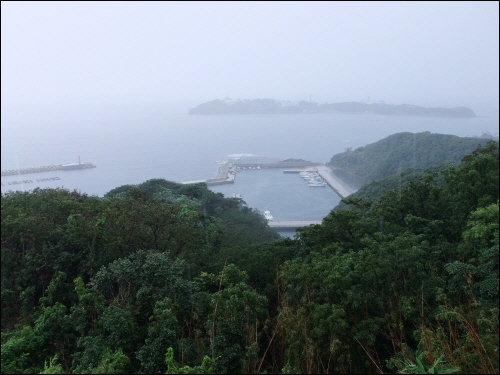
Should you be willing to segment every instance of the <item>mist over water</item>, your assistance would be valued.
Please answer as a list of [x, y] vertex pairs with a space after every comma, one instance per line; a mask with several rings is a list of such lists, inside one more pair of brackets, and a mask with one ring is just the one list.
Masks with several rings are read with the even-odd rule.
[[[500, 373], [498, 363], [498, 168], [500, 1], [115, 1], [0, 1], [1, 170], [53, 170], [1, 177], [2, 209], [2, 373], [270, 373], [411, 373]], [[396, 173], [360, 191], [362, 215], [334, 211], [344, 196], [360, 188], [355, 181], [370, 181]], [[480, 143], [484, 148], [469, 156], [448, 178], [413, 172], [411, 168], [437, 170], [440, 160], [455, 160]], [[331, 186], [283, 168], [254, 167], [266, 159], [274, 165], [313, 165]], [[233, 154], [254, 154], [252, 168], [227, 168]], [[220, 177], [230, 172], [223, 185], [183, 185]], [[105, 198], [107, 193], [128, 188], [130, 195]], [[330, 172], [326, 164], [332, 159], [346, 170]], [[133, 188], [140, 185], [159, 192], [153, 196]]]
[[[326, 163], [334, 154], [371, 143], [398, 132], [429, 132], [467, 136], [498, 132], [498, 2], [119, 2], [5, 2], [1, 2], [1, 88], [1, 170], [77, 162], [79, 157], [98, 166], [94, 169], [2, 177], [2, 191], [40, 187], [63, 187], [101, 196], [115, 187], [161, 178], [178, 182], [213, 178], [217, 171], [216, 161], [225, 161], [228, 154], [247, 153], [272, 157], [303, 159]], [[273, 115], [265, 116], [187, 116], [188, 109], [210, 100], [230, 98], [235, 99], [269, 98], [294, 102], [310, 100], [318, 103], [359, 102], [406, 104], [427, 107], [470, 107], [481, 118], [455, 119], [334, 114]], [[268, 179], [247, 181], [244, 186], [254, 186], [244, 193], [249, 204], [263, 211], [272, 192], [269, 181], [282, 183], [285, 177], [277, 173]], [[300, 214], [307, 218], [309, 209], [320, 217], [335, 201], [317, 202], [307, 194], [324, 194], [308, 187], [299, 196], [305, 201]], [[281, 190], [292, 192], [292, 182]], [[338, 199], [332, 190], [324, 190], [333, 198]], [[57, 176], [60, 180], [36, 181]], [[246, 180], [242, 176], [234, 187]]]
[[[325, 163], [334, 155], [350, 147], [355, 148], [369, 144], [398, 132], [429, 132], [465, 136], [479, 135], [486, 131], [493, 133], [498, 131], [498, 116], [482, 117], [467, 119], [451, 119], [370, 115], [329, 114], [275, 115], [218, 115], [214, 116], [172, 115], [150, 108], [134, 111], [118, 108], [111, 111], [102, 111], [102, 117], [91, 111], [79, 114], [52, 112], [39, 117], [22, 114], [17, 118], [2, 117], [1, 170], [77, 162], [80, 155], [82, 161], [93, 162], [98, 168], [84, 170], [60, 171], [2, 177], [2, 192], [12, 189], [30, 190], [36, 187], [61, 187], [101, 196], [116, 187], [126, 184], [139, 184], [155, 177], [178, 182], [214, 178], [218, 168], [217, 161], [226, 161], [229, 154], [246, 153], [285, 159], [293, 158]], [[233, 192], [240, 193], [249, 206], [263, 211], [269, 209], [277, 220], [319, 220], [338, 204], [340, 197], [330, 188], [310, 188], [296, 175], [285, 175], [280, 169], [241, 171], [234, 185], [213, 186], [211, 190], [231, 196]], [[58, 176], [60, 180], [38, 182], [35, 180]], [[9, 185], [10, 181], [27, 181], [32, 183]], [[29, 122], [30, 127], [30, 131], [21, 131]]]

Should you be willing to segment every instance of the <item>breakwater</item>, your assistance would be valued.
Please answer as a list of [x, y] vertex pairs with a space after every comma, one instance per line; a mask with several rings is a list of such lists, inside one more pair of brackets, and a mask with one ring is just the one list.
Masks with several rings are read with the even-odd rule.
[[58, 170], [67, 170], [82, 169], [95, 168], [96, 166], [89, 162], [81, 162], [83, 163], [65, 164], [53, 165], [27, 168], [13, 169], [1, 171], [1, 176], [21, 175], [24, 174], [46, 172], [50, 172]]
[[209, 185], [216, 185], [223, 184], [234, 183], [236, 175], [236, 171], [234, 165], [231, 163], [222, 163], [219, 168], [217, 175], [215, 178], [206, 180], [206, 184]]
[[304, 227], [312, 225], [318, 225], [322, 224], [322, 220], [289, 220], [285, 221], [268, 221], [268, 226], [271, 228], [278, 230], [296, 230], [297, 228]]
[[183, 184], [187, 184], [204, 183], [207, 185], [217, 185], [234, 183], [236, 175], [236, 170], [233, 164], [225, 162], [227, 163], [221, 163], [219, 167], [218, 172], [215, 178], [204, 180], [200, 180], [180, 182]]

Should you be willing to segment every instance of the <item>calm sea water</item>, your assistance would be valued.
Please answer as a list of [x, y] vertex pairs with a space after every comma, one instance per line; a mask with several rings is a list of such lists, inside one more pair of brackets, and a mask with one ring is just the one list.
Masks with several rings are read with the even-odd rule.
[[[61, 113], [49, 113], [35, 117], [24, 115], [8, 117], [2, 113], [1, 158], [1, 169], [23, 168], [79, 161], [77, 156], [98, 166], [93, 169], [2, 177], [2, 192], [12, 189], [30, 190], [36, 187], [62, 187], [101, 196], [113, 188], [126, 184], [137, 184], [152, 178], [162, 178], [178, 182], [213, 178], [218, 170], [217, 161], [225, 161], [229, 154], [244, 153], [284, 158], [298, 158], [318, 162], [328, 162], [333, 155], [351, 147], [356, 148], [379, 140], [397, 132], [429, 132], [465, 136], [479, 135], [483, 132], [498, 133], [498, 115], [468, 119], [444, 119], [365, 115], [321, 114], [250, 116], [233, 115], [211, 116], [169, 115], [156, 111], [136, 111], [132, 113], [125, 110], [101, 114], [96, 111], [75, 115], [69, 111]], [[234, 191], [241, 194], [248, 205], [262, 211], [269, 209], [276, 219], [322, 219], [341, 199], [329, 188], [309, 188], [299, 176], [284, 174], [281, 169], [241, 171], [234, 185], [216, 186], [211, 189], [230, 197]], [[58, 181], [36, 182], [37, 178], [60, 177]], [[32, 180], [31, 184], [8, 185], [10, 181]]]

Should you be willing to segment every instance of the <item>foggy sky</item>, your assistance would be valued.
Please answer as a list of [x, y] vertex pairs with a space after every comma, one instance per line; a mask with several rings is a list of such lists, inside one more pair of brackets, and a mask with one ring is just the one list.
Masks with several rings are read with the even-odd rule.
[[468, 106], [478, 113], [498, 111], [499, 93], [499, 2], [164, 2], [1, 2], [1, 88], [2, 110], [40, 106], [147, 103], [164, 106], [182, 114], [202, 102], [227, 97], [245, 99], [265, 98], [327, 102], [383, 100], [387, 103], [429, 106]]

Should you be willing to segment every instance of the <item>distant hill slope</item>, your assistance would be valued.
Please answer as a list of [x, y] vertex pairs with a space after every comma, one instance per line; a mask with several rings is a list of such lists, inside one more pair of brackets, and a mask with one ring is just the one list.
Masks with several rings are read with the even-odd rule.
[[409, 181], [420, 180], [433, 173], [439, 173], [456, 163], [445, 162], [431, 167], [415, 169], [412, 168], [404, 170], [401, 174], [388, 176], [378, 180], [372, 181], [364, 185], [357, 191], [341, 201], [334, 209], [336, 212], [350, 208], [346, 202], [360, 200], [366, 202], [377, 202], [384, 193], [389, 190], [393, 190], [404, 189], [406, 185]]
[[189, 114], [196, 115], [231, 114], [287, 114], [310, 113], [362, 113], [388, 115], [411, 116], [445, 117], [450, 118], [466, 118], [477, 117], [471, 109], [463, 107], [449, 108], [426, 108], [418, 106], [406, 104], [395, 105], [391, 104], [379, 103], [348, 102], [336, 103], [326, 103], [322, 104], [310, 101], [302, 101], [294, 102], [271, 99], [235, 100], [220, 100], [219, 99], [200, 104], [190, 110]]
[[480, 145], [485, 145], [488, 139], [439, 134], [433, 134], [429, 132], [417, 133], [404, 132], [395, 134], [369, 145], [334, 155], [328, 164], [333, 170], [337, 170], [341, 173], [351, 175], [359, 179], [360, 183], [364, 184], [390, 176], [398, 174], [409, 168], [420, 169], [447, 162], [455, 163], [460, 161], [462, 157], [470, 153]]

